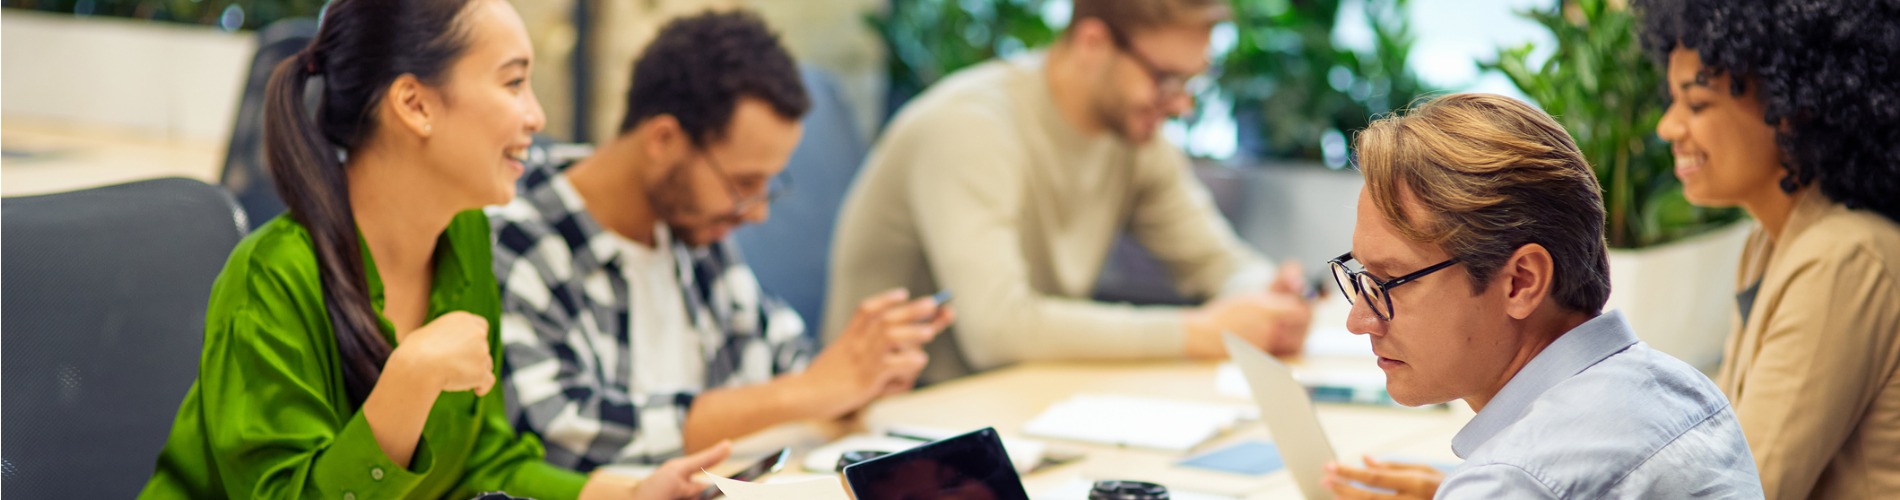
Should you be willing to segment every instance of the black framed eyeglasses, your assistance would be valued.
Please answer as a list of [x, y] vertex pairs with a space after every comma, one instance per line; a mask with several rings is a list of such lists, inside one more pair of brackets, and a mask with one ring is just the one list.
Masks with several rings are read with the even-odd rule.
[[1195, 74], [1184, 74], [1164, 69], [1135, 49], [1130, 40], [1119, 32], [1111, 31], [1111, 39], [1118, 52], [1124, 54], [1151, 78], [1156, 88], [1156, 101], [1164, 103], [1182, 95], [1193, 96], [1200, 95], [1210, 87], [1213, 78], [1206, 72]]
[[725, 216], [732, 218], [741, 218], [747, 213], [761, 204], [770, 204], [787, 194], [791, 188], [791, 177], [789, 171], [783, 171], [771, 177], [762, 191], [749, 195], [744, 194], [723, 166], [710, 151], [702, 149], [701, 153], [725, 187], [734, 203], [733, 207]]
[[1350, 251], [1328, 262], [1329, 267], [1337, 285], [1350, 304], [1357, 304], [1362, 296], [1371, 296], [1364, 302], [1383, 320], [1390, 321], [1395, 315], [1390, 295], [1390, 289], [1412, 282], [1430, 274], [1457, 264], [1459, 259], [1454, 258], [1406, 275], [1384, 282], [1362, 271], [1354, 271], [1347, 269], [1345, 263], [1355, 259]]

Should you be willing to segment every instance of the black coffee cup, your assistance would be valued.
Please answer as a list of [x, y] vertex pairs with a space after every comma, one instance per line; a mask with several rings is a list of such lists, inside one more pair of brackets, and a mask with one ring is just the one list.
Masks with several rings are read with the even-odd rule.
[[1101, 480], [1094, 483], [1089, 496], [1089, 500], [1166, 500], [1170, 499], [1168, 491], [1165, 487], [1158, 484], [1146, 482], [1113, 480]]

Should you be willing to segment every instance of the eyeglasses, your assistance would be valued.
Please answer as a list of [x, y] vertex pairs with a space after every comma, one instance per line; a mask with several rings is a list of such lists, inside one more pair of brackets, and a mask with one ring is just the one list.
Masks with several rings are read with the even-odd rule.
[[1369, 295], [1369, 299], [1364, 302], [1383, 320], [1390, 321], [1395, 314], [1389, 292], [1393, 288], [1411, 282], [1458, 263], [1457, 259], [1453, 258], [1410, 274], [1387, 281], [1382, 281], [1369, 275], [1364, 271], [1352, 271], [1346, 268], [1345, 263], [1354, 259], [1352, 253], [1348, 252], [1328, 262], [1332, 274], [1341, 292], [1351, 304], [1357, 304], [1362, 296]]
[[792, 180], [788, 171], [783, 171], [771, 177], [762, 191], [749, 195], [744, 194], [723, 166], [709, 150], [702, 149], [701, 152], [715, 173], [721, 180], [734, 204], [732, 209], [724, 215], [728, 218], [742, 218], [747, 213], [762, 204], [770, 204], [791, 191]]
[[1188, 96], [1199, 95], [1210, 87], [1212, 78], [1205, 73], [1197, 74], [1184, 74], [1164, 69], [1133, 48], [1132, 42], [1119, 32], [1111, 32], [1111, 38], [1118, 52], [1123, 53], [1151, 78], [1156, 88], [1156, 101], [1164, 103], [1184, 95]]

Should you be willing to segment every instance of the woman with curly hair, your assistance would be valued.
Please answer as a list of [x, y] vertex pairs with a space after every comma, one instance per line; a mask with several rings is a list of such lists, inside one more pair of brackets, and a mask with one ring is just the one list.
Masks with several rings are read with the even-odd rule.
[[1671, 144], [1687, 200], [1699, 206], [1741, 206], [1760, 223], [1750, 235], [1737, 278], [1737, 316], [1716, 381], [1731, 400], [1755, 456], [1767, 498], [1900, 498], [1900, 219], [1900, 2], [1863, 0], [1748, 2], [1728, 0], [1639, 0], [1644, 45], [1666, 68], [1671, 101], [1657, 132]]

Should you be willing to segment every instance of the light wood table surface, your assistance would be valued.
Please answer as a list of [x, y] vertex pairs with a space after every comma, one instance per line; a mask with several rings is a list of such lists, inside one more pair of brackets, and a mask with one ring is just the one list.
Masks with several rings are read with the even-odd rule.
[[[1220, 362], [1152, 361], [1148, 362], [1046, 362], [1015, 365], [954, 380], [874, 402], [854, 423], [797, 423], [778, 426], [736, 442], [733, 461], [714, 471], [730, 470], [784, 446], [793, 447], [794, 462], [782, 474], [810, 475], [801, 468], [806, 453], [848, 434], [882, 430], [892, 426], [927, 427], [959, 432], [994, 426], [1005, 439], [1024, 438], [1047, 442], [1051, 451], [1082, 454], [1080, 460], [1035, 470], [1023, 476], [1025, 488], [1032, 498], [1069, 498], [1058, 494], [1069, 486], [1102, 478], [1153, 481], [1178, 491], [1247, 499], [1293, 499], [1302, 497], [1286, 469], [1259, 476], [1246, 476], [1175, 465], [1182, 459], [1244, 440], [1273, 440], [1262, 421], [1249, 420], [1185, 453], [1113, 446], [1024, 436], [1024, 425], [1051, 405], [1079, 394], [1114, 394], [1252, 407], [1251, 398], [1221, 393], [1215, 380]], [[1324, 430], [1342, 460], [1356, 462], [1361, 455], [1445, 465], [1459, 462], [1450, 449], [1450, 440], [1474, 414], [1462, 402], [1418, 409], [1379, 405], [1319, 403], [1315, 407]], [[1322, 336], [1333, 335], [1331, 344], [1367, 342], [1364, 336], [1343, 337], [1347, 305], [1335, 298], [1316, 306], [1313, 336], [1307, 356], [1286, 361], [1296, 370], [1379, 372], [1374, 359], [1320, 348]], [[643, 474], [643, 468], [616, 468], [628, 474]]]
[[[1033, 498], [1041, 498], [1076, 482], [1110, 478], [1154, 481], [1174, 489], [1239, 498], [1300, 498], [1297, 487], [1285, 469], [1260, 476], [1243, 476], [1174, 465], [1185, 457], [1247, 439], [1272, 440], [1263, 422], [1248, 421], [1186, 453], [1035, 438], [1023, 435], [1023, 426], [1050, 405], [1080, 393], [1121, 394], [1248, 406], [1251, 400], [1220, 394], [1215, 385], [1216, 362], [1154, 362], [1150, 363], [1036, 363], [1010, 367], [952, 381], [876, 402], [863, 416], [860, 429], [814, 424], [785, 425], [740, 441], [733, 457], [747, 461], [779, 446], [793, 446], [795, 461], [787, 470], [796, 470], [805, 453], [845, 433], [891, 426], [922, 426], [959, 431], [994, 426], [1006, 439], [1025, 437], [1047, 442], [1052, 450], [1082, 453], [1081, 460], [1038, 470], [1024, 476], [1025, 487]], [[1343, 460], [1354, 460], [1362, 454], [1437, 463], [1457, 463], [1449, 448], [1450, 439], [1472, 416], [1459, 402], [1448, 408], [1407, 409], [1395, 407], [1322, 403], [1316, 406], [1324, 429]], [[1344, 359], [1296, 359], [1295, 366], [1353, 361]]]
[[7, 117], [0, 131], [0, 145], [7, 155], [0, 162], [0, 194], [15, 196], [53, 193], [161, 177], [188, 177], [215, 185], [224, 163], [225, 142], [162, 137], [133, 129], [69, 124], [30, 118]]

